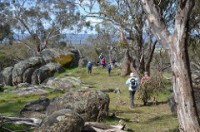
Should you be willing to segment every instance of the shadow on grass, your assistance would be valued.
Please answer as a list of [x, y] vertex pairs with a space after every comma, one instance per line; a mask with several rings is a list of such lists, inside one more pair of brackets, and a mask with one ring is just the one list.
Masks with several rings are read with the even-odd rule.
[[165, 104], [169, 102], [167, 101], [161, 101], [159, 102], [148, 102], [144, 105], [145, 104], [141, 105], [136, 106], [138, 107], [149, 106], [156, 106], [161, 104]]
[[152, 118], [151, 118], [148, 120], [143, 123], [147, 123], [158, 122], [156, 121], [160, 122], [162, 120], [168, 119], [172, 117], [172, 116], [176, 117], [175, 116], [171, 114], [169, 114], [165, 115], [159, 116], [161, 115], [157, 116], [156, 116]]

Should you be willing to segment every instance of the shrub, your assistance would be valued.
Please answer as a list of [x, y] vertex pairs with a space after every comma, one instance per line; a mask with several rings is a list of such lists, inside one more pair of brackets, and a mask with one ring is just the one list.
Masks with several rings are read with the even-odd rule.
[[155, 75], [151, 77], [142, 81], [142, 84], [140, 84], [139, 93], [139, 97], [143, 102], [144, 105], [147, 105], [148, 101], [153, 98], [154, 103], [158, 102], [157, 101], [156, 99], [158, 95], [162, 90], [165, 86], [165, 82], [166, 82], [161, 73], [162, 72], [157, 72], [154, 74]]

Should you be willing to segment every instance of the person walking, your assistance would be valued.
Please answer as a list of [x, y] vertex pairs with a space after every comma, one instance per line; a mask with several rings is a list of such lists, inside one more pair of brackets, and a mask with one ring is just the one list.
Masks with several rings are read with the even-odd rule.
[[128, 85], [129, 92], [130, 96], [130, 108], [134, 108], [135, 104], [134, 103], [134, 99], [135, 93], [138, 88], [139, 84], [139, 80], [138, 79], [134, 74], [135, 73], [130, 73], [130, 77], [126, 80], [126, 85]]
[[150, 78], [150, 75], [149, 77], [148, 72], [144, 72], [144, 76], [142, 78], [140, 82], [142, 84], [144, 80], [146, 80]]
[[111, 65], [112, 64], [108, 63], [107, 68], [108, 72], [108, 76], [110, 76], [111, 71], [112, 67], [111, 69]]
[[91, 74], [92, 72], [92, 63], [89, 61], [87, 64], [88, 74]]

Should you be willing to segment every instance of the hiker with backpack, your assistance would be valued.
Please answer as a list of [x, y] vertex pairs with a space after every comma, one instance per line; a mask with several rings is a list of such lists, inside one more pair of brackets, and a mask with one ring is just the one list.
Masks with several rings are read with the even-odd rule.
[[91, 74], [92, 72], [92, 63], [89, 61], [87, 64], [88, 74]]
[[139, 84], [138, 78], [133, 74], [135, 73], [130, 73], [130, 78], [126, 81], [126, 85], [128, 85], [130, 96], [130, 108], [134, 108], [134, 99], [135, 93], [138, 88]]
[[112, 64], [108, 63], [107, 68], [108, 72], [108, 76], [110, 76], [111, 71], [112, 67], [111, 69], [111, 65]]
[[142, 78], [140, 82], [141, 84], [145, 81], [143, 80], [147, 80], [151, 77], [148, 75], [148, 72], [144, 72], [144, 76]]
[[104, 57], [103, 53], [102, 52], [99, 56], [100, 62]]

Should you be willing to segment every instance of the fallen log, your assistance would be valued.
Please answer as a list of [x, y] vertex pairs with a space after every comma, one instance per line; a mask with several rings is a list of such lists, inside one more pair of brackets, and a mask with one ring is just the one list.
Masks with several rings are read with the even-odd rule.
[[95, 122], [85, 122], [85, 128], [81, 131], [84, 132], [85, 132], [89, 130], [92, 132], [125, 132], [127, 131], [124, 131], [125, 127], [125, 125], [109, 125], [101, 123]]
[[23, 124], [37, 127], [38, 126], [41, 124], [42, 120], [41, 119], [31, 118], [26, 118], [12, 117], [0, 116], [0, 124], [4, 123], [5, 125], [5, 123], [18, 124]]

